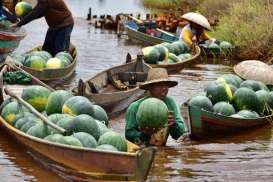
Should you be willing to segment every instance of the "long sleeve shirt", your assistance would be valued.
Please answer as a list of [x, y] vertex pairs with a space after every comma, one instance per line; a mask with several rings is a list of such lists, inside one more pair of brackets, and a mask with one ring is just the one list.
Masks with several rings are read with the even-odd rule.
[[22, 20], [18, 23], [18, 27], [26, 24], [32, 21], [33, 20], [40, 18], [44, 16], [46, 20], [47, 23], [51, 29], [55, 29], [63, 27], [74, 24], [73, 18], [71, 13], [67, 7], [63, 0], [38, 0], [38, 2], [31, 12], [21, 19]]
[[[125, 135], [128, 140], [134, 143], [136, 143], [140, 141], [148, 145], [151, 136], [148, 135], [139, 130], [138, 124], [136, 118], [136, 114], [138, 110], [139, 105], [146, 99], [150, 97], [145, 97], [143, 98], [138, 100], [132, 103], [128, 108], [125, 117], [126, 120]], [[184, 122], [182, 121], [180, 113], [175, 102], [171, 97], [167, 96], [163, 99], [163, 101], [167, 106], [169, 111], [173, 111], [174, 123], [173, 125], [169, 127], [169, 132], [172, 137], [172, 138], [177, 139], [185, 132]]]
[[203, 31], [199, 37], [195, 37], [197, 36], [196, 34], [196, 30], [191, 28], [190, 24], [186, 25], [182, 30], [180, 35], [180, 39], [184, 41], [188, 46], [191, 46], [193, 42], [194, 39], [197, 39], [194, 41], [200, 41], [198, 42], [203, 41], [211, 39], [210, 38], [208, 34], [204, 31]]

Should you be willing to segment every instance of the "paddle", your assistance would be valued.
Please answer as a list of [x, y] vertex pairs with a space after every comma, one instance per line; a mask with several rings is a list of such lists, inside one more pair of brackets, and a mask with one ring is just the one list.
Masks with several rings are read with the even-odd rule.
[[10, 96], [14, 98], [20, 103], [25, 106], [25, 107], [31, 111], [31, 113], [32, 113], [40, 119], [46, 124], [58, 131], [64, 134], [65, 134], [66, 130], [56, 125], [50, 121], [43, 115], [40, 113], [35, 109], [28, 103], [21, 98], [14, 94], [13, 92], [6, 88], [4, 88], [5, 93]]
[[8, 56], [6, 59], [6, 60], [4, 64], [5, 64], [10, 67], [18, 71], [20, 71], [29, 76], [36, 82], [42, 86], [46, 87], [47, 88], [51, 91], [55, 91], [55, 90], [40, 80], [36, 77], [29, 73], [24, 70], [16, 65], [12, 62], [10, 57]]
[[[138, 23], [145, 23], [143, 21], [136, 18], [130, 15], [126, 15], [126, 14], [124, 15], [135, 21]], [[158, 28], [156, 28], [157, 31], [161, 32], [170, 36], [174, 37], [174, 35], [168, 32]]]

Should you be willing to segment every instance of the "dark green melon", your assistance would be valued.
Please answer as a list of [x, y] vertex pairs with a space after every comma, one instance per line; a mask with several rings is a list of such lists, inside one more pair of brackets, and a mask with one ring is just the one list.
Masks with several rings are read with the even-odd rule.
[[258, 102], [259, 103], [258, 99], [255, 92], [252, 90], [248, 88], [243, 87], [243, 88], [238, 88], [234, 94], [232, 102], [234, 106], [237, 111], [244, 110], [252, 110], [257, 111], [261, 110], [259, 108]]
[[156, 48], [152, 47], [145, 47], [147, 48], [143, 48], [142, 50], [144, 58], [144, 61], [149, 64], [157, 64], [158, 61], [160, 61], [160, 54], [158, 50]]
[[232, 99], [232, 92], [228, 84], [223, 82], [213, 82], [209, 83], [206, 89], [207, 96], [212, 102], [214, 104], [221, 101], [230, 102]]
[[245, 118], [250, 119], [255, 119], [259, 117], [259, 116], [255, 111], [245, 110], [241, 110], [241, 111], [237, 113], [239, 115]]
[[21, 131], [26, 133], [30, 128], [37, 124], [43, 122], [39, 120], [40, 119], [34, 118], [33, 119], [29, 121], [26, 123], [24, 123], [20, 129]]
[[[74, 123], [73, 118], [75, 117], [70, 116], [72, 117], [66, 117], [62, 119], [57, 122], [57, 125], [66, 130], [67, 135], [69, 135], [73, 134], [74, 128]], [[60, 132], [52, 128], [51, 127], [50, 132], [51, 134], [60, 133]]]
[[20, 104], [16, 101], [15, 101], [8, 103], [2, 110], [1, 115], [8, 123], [12, 124], [14, 120], [16, 117], [16, 115], [22, 112], [24, 112], [28, 111], [24, 106]]
[[181, 54], [182, 52], [179, 41], [171, 43], [171, 47], [172, 46], [174, 50], [174, 54], [177, 55]]
[[267, 100], [269, 106], [272, 111], [273, 109], [273, 91], [269, 92], [268, 102]]
[[95, 119], [88, 115], [84, 114], [77, 116], [72, 119], [72, 120], [74, 124], [73, 128], [73, 132], [85, 132], [91, 135], [97, 140], [99, 139], [100, 135], [100, 133], [98, 125]]
[[125, 138], [125, 137], [118, 133], [114, 132], [108, 132], [104, 134], [99, 138], [98, 145], [108, 144], [113, 146], [117, 148], [120, 151], [127, 152], [127, 142]]
[[100, 121], [104, 121], [105, 125], [108, 126], [108, 122], [109, 122], [107, 114], [103, 108], [101, 106], [97, 105], [93, 105], [94, 113], [92, 116], [93, 118], [98, 120]]
[[30, 116], [32, 117], [36, 117], [31, 113], [29, 112], [22, 112], [18, 113], [15, 117], [16, 118], [12, 121], [11, 125], [12, 124], [14, 127], [16, 123], [19, 119]]
[[185, 53], [178, 55], [178, 56], [180, 60], [185, 60], [190, 58], [193, 56], [189, 53]]
[[12, 102], [17, 101], [11, 97], [9, 97], [9, 98], [4, 100], [0, 106], [0, 110], [1, 112], [3, 108], [8, 104]]
[[168, 49], [169, 53], [171, 53], [175, 54], [175, 52], [176, 52], [174, 48], [170, 43], [165, 42], [159, 45], [162, 45]]
[[235, 77], [236, 76], [231, 76], [231, 74], [225, 74], [227, 75], [223, 75], [216, 80], [223, 81], [224, 81], [230, 85], [232, 85], [238, 88], [239, 86], [240, 88], [240, 83], [238, 81]]
[[69, 114], [74, 116], [77, 115], [83, 114], [87, 114], [91, 116], [94, 114], [94, 110], [93, 105], [88, 99], [82, 96], [72, 96], [74, 97], [69, 98], [64, 104], [62, 108], [62, 113], [65, 114]]
[[269, 92], [265, 90], [258, 90], [260, 91], [256, 91], [256, 93], [259, 103], [258, 101], [259, 107], [258, 106], [259, 110], [259, 113], [265, 115], [267, 115], [271, 113], [271, 109], [269, 105], [268, 104], [269, 96]]
[[220, 49], [219, 45], [215, 43], [210, 43], [207, 47], [207, 48], [210, 52], [215, 54], [219, 54], [221, 50]]
[[50, 134], [49, 131], [49, 130], [46, 124], [42, 123], [39, 123], [35, 125], [30, 128], [27, 132], [27, 134], [40, 138], [44, 138]]
[[231, 84], [228, 84], [231, 90], [232, 94], [233, 96], [234, 94], [238, 88], [235, 86]]
[[208, 98], [205, 96], [196, 96], [190, 99], [192, 100], [189, 101], [189, 105], [192, 107], [197, 107], [201, 109], [203, 109], [207, 111], [212, 111], [213, 109], [213, 105], [209, 98]]
[[269, 90], [266, 85], [261, 82], [253, 80], [247, 80], [243, 81], [240, 85], [240, 87], [244, 87], [254, 90], [255, 92], [259, 90]]
[[180, 59], [180, 58], [175, 55], [176, 54], [170, 53], [168, 59], [170, 59], [175, 63], [182, 61]]
[[56, 113], [58, 114], [53, 114], [49, 116], [48, 117], [48, 118], [51, 122], [55, 124], [59, 121], [64, 118], [71, 117], [71, 115], [65, 114], [60, 114]]
[[168, 109], [165, 103], [159, 99], [155, 98], [147, 98], [149, 99], [145, 99], [139, 106], [138, 110], [136, 114], [136, 119], [138, 124], [140, 128], [145, 129], [158, 129], [164, 127], [167, 123], [168, 113]]
[[53, 92], [49, 95], [49, 96], [46, 107], [46, 112], [48, 115], [56, 113], [62, 113], [62, 109], [64, 102], [73, 96], [71, 92], [63, 90], [58, 90]]
[[65, 137], [63, 135], [59, 134], [52, 134], [47, 136], [43, 139], [53, 142], [57, 142], [63, 137]]
[[40, 56], [34, 56], [36, 55], [32, 56], [31, 56], [24, 61], [24, 66], [26, 66], [36, 70], [43, 70], [46, 66], [46, 60]]
[[112, 131], [108, 128], [107, 127], [104, 123], [103, 123], [100, 121], [96, 120], [96, 121], [98, 125], [100, 136], [107, 132]]
[[165, 47], [159, 44], [160, 45], [156, 45], [155, 47], [158, 51], [159, 53], [159, 61], [167, 60], [169, 55], [169, 50]]
[[82, 146], [90, 148], [96, 148], [97, 146], [97, 142], [95, 138], [91, 135], [87, 133], [83, 132], [77, 132], [79, 133], [74, 133], [72, 136], [78, 139], [82, 144]]
[[57, 142], [63, 144], [73, 146], [82, 147], [82, 143], [77, 138], [70, 136], [63, 136], [65, 137], [60, 137], [58, 141], [57, 139]]
[[70, 64], [71, 63], [73, 62], [73, 58], [70, 53], [66, 52], [60, 52], [56, 54], [55, 57], [62, 59], [62, 57], [65, 57], [68, 61], [69, 59]]
[[182, 41], [178, 41], [174, 42], [171, 44], [174, 48], [176, 51], [176, 55], [178, 55], [186, 53], [189, 51], [188, 48], [188, 46]]
[[232, 44], [231, 43], [226, 41], [222, 41], [222, 43], [221, 41], [219, 45], [220, 47], [220, 48], [225, 50], [228, 49], [232, 49]]
[[235, 110], [233, 106], [230, 104], [226, 102], [219, 102], [217, 103], [213, 106], [214, 113], [215, 112], [217, 114], [223, 115], [225, 116], [229, 116], [235, 114]]
[[33, 120], [37, 121], [37, 118], [36, 118], [32, 116], [26, 116], [24, 117], [23, 117], [17, 120], [14, 126], [16, 128], [20, 130], [24, 124], [25, 124], [31, 121], [35, 121]]
[[51, 58], [52, 58], [52, 56], [49, 52], [45, 51], [34, 51], [30, 53], [30, 56], [38, 56], [42, 58], [47, 61], [48, 60]]
[[100, 145], [95, 148], [99, 150], [113, 151], [118, 151], [118, 149], [112, 145], [106, 144], [102, 144], [104, 145]]
[[41, 112], [45, 110], [49, 95], [51, 94], [51, 91], [48, 89], [44, 87], [36, 85], [32, 86], [30, 86], [26, 88], [23, 89], [22, 96], [21, 95], [22, 99], [23, 99], [30, 104], [37, 110]]

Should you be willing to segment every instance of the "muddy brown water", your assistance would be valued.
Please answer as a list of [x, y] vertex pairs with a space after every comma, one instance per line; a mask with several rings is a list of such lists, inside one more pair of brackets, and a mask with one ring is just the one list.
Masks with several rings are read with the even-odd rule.
[[[180, 140], [176, 141], [170, 138], [167, 143], [168, 147], [158, 148], [154, 164], [149, 174], [148, 181], [172, 181], [176, 182], [185, 181], [273, 181], [273, 158], [272, 131], [270, 126], [218, 138], [199, 140], [201, 141]], [[79, 78], [86, 79], [107, 68], [124, 63], [127, 52], [135, 56], [142, 46], [128, 42], [123, 39], [118, 39], [114, 32], [102, 31], [91, 26], [82, 18], [76, 18], [75, 25], [72, 36], [72, 41], [76, 46], [78, 50], [78, 58], [79, 62], [75, 74], [69, 79], [51, 83], [52, 85], [68, 89], [76, 85]], [[53, 182], [72, 181], [92, 181], [92, 179], [80, 178], [62, 169], [62, 172], [56, 170], [52, 172], [52, 164], [45, 160], [31, 154], [31, 152], [19, 145], [3, 132], [0, 132], [0, 182], [47, 181]], [[170, 89], [169, 93], [176, 101], [179, 106], [189, 98], [201, 92], [208, 82], [222, 74], [233, 72], [228, 62], [215, 59], [213, 64], [204, 62], [184, 70], [178, 74], [172, 75], [171, 79], [177, 80], [179, 83], [177, 87]], [[38, 20], [26, 26], [28, 35], [21, 43], [17, 51], [22, 53], [43, 42], [47, 26], [43, 20]], [[110, 127], [119, 132], [124, 133], [124, 113], [112, 119]], [[81, 0], [77, 3], [71, 0], [69, 4], [79, 16], [84, 16], [84, 10], [80, 10], [81, 5], [88, 8], [90, 1]], [[110, 1], [102, 0], [95, 3], [98, 6], [103, 6], [106, 12], [105, 6], [112, 7]], [[129, 1], [130, 6], [140, 8], [140, 11], [144, 11], [136, 1]], [[118, 12], [120, 7], [113, 9]]]

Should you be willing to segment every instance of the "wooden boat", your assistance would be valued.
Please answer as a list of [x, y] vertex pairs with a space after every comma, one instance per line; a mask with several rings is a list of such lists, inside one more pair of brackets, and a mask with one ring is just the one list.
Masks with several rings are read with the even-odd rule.
[[[73, 91], [77, 95], [81, 95], [86, 97], [93, 102], [98, 105], [102, 106], [108, 113], [110, 115], [114, 114], [125, 109], [129, 104], [137, 99], [144, 94], [144, 90], [138, 89], [138, 84], [145, 81], [147, 78], [147, 72], [151, 67], [144, 63], [142, 55], [138, 55], [138, 57], [135, 61], [111, 68], [101, 72], [97, 74], [93, 77], [85, 81], [80, 81], [78, 87], [74, 88]], [[121, 81], [128, 88], [123, 90], [118, 88], [115, 81]]]
[[[0, 116], [1, 128], [7, 132], [17, 142], [23, 145], [34, 153], [51, 161], [59, 166], [75, 172], [76, 174], [80, 174], [88, 176], [94, 179], [105, 180], [111, 180], [116, 181], [120, 180], [125, 181], [145, 181], [151, 167], [155, 153], [155, 149], [150, 147], [148, 148], [141, 148], [127, 141], [128, 152], [120, 152], [104, 151], [93, 149], [77, 147], [59, 144], [48, 141], [28, 135], [12, 126]], [[23, 88], [28, 87], [25, 85], [9, 85], [8, 89], [16, 95], [20, 97]], [[3, 98], [8, 96], [1, 94]]]
[[172, 34], [168, 32], [161, 30], [157, 29], [157, 37], [152, 36], [145, 33], [143, 33], [139, 31], [134, 27], [133, 28], [133, 24], [128, 23], [125, 27], [127, 34], [129, 38], [130, 39], [135, 40], [139, 42], [140, 42], [145, 45], [150, 46], [158, 44], [165, 42], [166, 42], [170, 43], [178, 40], [178, 38]]
[[273, 119], [273, 115], [262, 117], [255, 119], [245, 119], [229, 117], [217, 114], [203, 110], [198, 109], [200, 108], [192, 107], [188, 106], [189, 120], [189, 125], [191, 136], [196, 137], [205, 137], [214, 136], [212, 137], [224, 135], [234, 132], [236, 132], [264, 125], [272, 123]]
[[199, 57], [201, 52], [200, 48], [197, 46], [196, 46], [191, 50], [191, 54], [193, 55], [191, 58], [183, 60], [183, 61], [177, 63], [167, 64], [150, 64], [148, 65], [154, 68], [163, 68], [167, 69], [168, 73], [168, 74], [177, 73], [179, 72], [186, 67], [191, 66], [189, 65], [195, 64], [199, 61]]
[[[71, 44], [70, 47], [69, 51], [71, 55], [73, 58], [73, 62], [69, 65], [63, 68], [51, 69], [46, 68], [41, 70], [35, 70], [29, 67], [23, 66], [21, 66], [24, 70], [33, 75], [39, 79], [45, 81], [47, 81], [61, 79], [71, 76], [75, 70], [77, 63], [77, 51], [75, 46]], [[30, 52], [35, 51], [39, 51], [43, 48], [40, 46], [39, 46], [35, 48], [29, 51]]]

